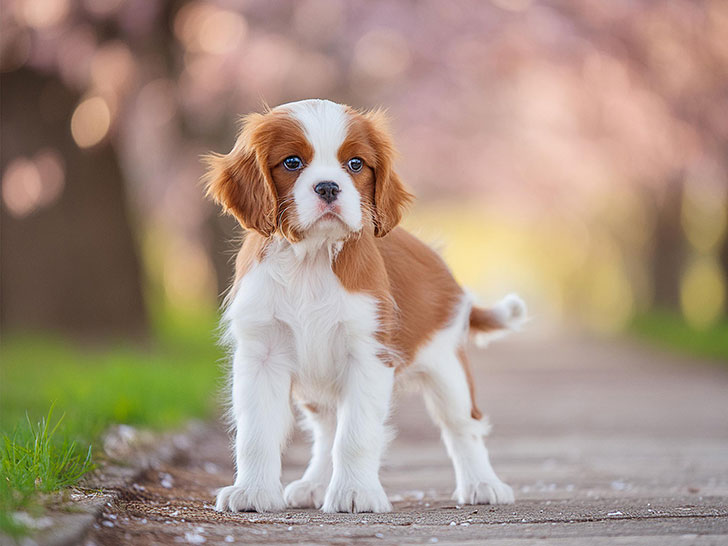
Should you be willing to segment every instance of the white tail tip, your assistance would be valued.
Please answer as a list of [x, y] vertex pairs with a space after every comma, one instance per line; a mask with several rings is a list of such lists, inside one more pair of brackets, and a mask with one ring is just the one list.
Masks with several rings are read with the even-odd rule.
[[525, 303], [516, 293], [511, 293], [502, 298], [492, 309], [505, 328], [513, 330], [518, 330], [527, 321], [527, 308]]
[[490, 342], [505, 336], [510, 331], [518, 331], [528, 320], [526, 303], [517, 294], [512, 293], [505, 296], [490, 309], [502, 325], [503, 329], [491, 332], [481, 332], [474, 335], [474, 341], [477, 347], [482, 348], [486, 347]]

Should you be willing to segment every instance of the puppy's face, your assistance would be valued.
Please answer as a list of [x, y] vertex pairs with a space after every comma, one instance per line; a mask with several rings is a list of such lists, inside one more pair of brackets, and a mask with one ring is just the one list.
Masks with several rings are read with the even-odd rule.
[[371, 226], [377, 236], [383, 236], [399, 222], [404, 207], [411, 199], [392, 167], [394, 149], [385, 126], [384, 116], [379, 112], [361, 113], [345, 106], [322, 100], [309, 100], [280, 106], [264, 114], [252, 114], [244, 118], [242, 130], [232, 151], [226, 156], [209, 156], [207, 177], [208, 193], [247, 228], [269, 237], [276, 232], [294, 242], [313, 237], [340, 239]]

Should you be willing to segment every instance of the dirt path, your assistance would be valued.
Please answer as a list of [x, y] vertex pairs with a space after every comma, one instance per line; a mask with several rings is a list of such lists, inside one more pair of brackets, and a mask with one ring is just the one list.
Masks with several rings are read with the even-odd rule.
[[[86, 545], [209, 544], [246, 543], [275, 544], [482, 544], [486, 538], [490, 544], [657, 544], [728, 544], [728, 368], [711, 367], [638, 348], [591, 341], [519, 340], [513, 338], [483, 351], [473, 352], [480, 404], [495, 425], [488, 443], [495, 468], [517, 493], [515, 506], [456, 506], [449, 498], [455, 479], [437, 432], [426, 415], [418, 395], [400, 396], [394, 420], [399, 435], [391, 446], [382, 469], [382, 480], [396, 510], [392, 514], [327, 515], [315, 510], [293, 510], [276, 514], [222, 514], [212, 511], [215, 488], [232, 483], [232, 468], [227, 436], [219, 426], [207, 427], [175, 463], [147, 473], [139, 482], [122, 491], [121, 500], [106, 509], [86, 539]], [[299, 477], [307, 461], [308, 443], [297, 433], [284, 459], [284, 484]]]

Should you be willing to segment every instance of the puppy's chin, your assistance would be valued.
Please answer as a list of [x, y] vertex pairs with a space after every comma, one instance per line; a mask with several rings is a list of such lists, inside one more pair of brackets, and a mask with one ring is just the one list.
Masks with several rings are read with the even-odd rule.
[[340, 240], [346, 238], [359, 229], [351, 226], [337, 214], [330, 212], [325, 212], [318, 217], [308, 228], [304, 230], [304, 239]]

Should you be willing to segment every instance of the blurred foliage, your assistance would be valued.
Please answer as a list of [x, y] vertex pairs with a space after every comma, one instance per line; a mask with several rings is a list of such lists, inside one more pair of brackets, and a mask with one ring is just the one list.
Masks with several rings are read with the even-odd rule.
[[215, 342], [216, 318], [213, 314], [189, 316], [158, 313], [156, 324], [157, 337], [147, 346], [136, 346], [121, 342], [114, 346], [84, 346], [59, 338], [34, 334], [5, 336], [0, 351], [0, 422], [2, 478], [0, 497], [0, 530], [11, 535], [28, 531], [11, 514], [19, 510], [39, 514], [39, 493], [54, 491], [75, 483], [90, 466], [85, 457], [92, 444], [97, 457], [100, 451], [97, 441], [108, 426], [117, 423], [153, 428], [166, 428], [178, 426], [188, 419], [210, 417], [219, 407], [218, 394], [224, 374], [221, 363], [223, 354]]
[[724, 365], [728, 365], [728, 321], [723, 321], [716, 323], [705, 329], [697, 329], [691, 326], [678, 314], [674, 313], [653, 311], [649, 313], [635, 316], [630, 325], [630, 331], [639, 337], [659, 346], [672, 349], [680, 353], [714, 359]]
[[[395, 139], [401, 149], [400, 171], [426, 207], [437, 207], [448, 243], [461, 248], [488, 243], [474, 218], [478, 214], [494, 231], [516, 230], [519, 240], [497, 261], [512, 271], [525, 262], [534, 269], [517, 275], [507, 289], [527, 292], [544, 316], [582, 319], [590, 327], [613, 332], [625, 327], [633, 315], [655, 306], [680, 311], [695, 328], [707, 328], [725, 316], [728, 257], [728, 139], [726, 81], [728, 77], [728, 4], [719, 0], [632, 1], [474, 0], [409, 2], [321, 0], [265, 2], [113, 0], [72, 2], [65, 0], [8, 0], [3, 24], [1, 67], [6, 78], [25, 68], [52, 74], [79, 97], [67, 124], [68, 137], [83, 151], [111, 141], [123, 165], [147, 276], [172, 305], [192, 310], [196, 305], [211, 306], [230, 278], [230, 265], [221, 242], [230, 237], [232, 224], [217, 220], [217, 211], [203, 200], [198, 183], [201, 153], [231, 149], [239, 113], [316, 95], [362, 107], [387, 106], [392, 116]], [[51, 206], [64, 189], [64, 162], [51, 143], [27, 157], [14, 158], [3, 174], [3, 204], [10, 213], [24, 218]], [[478, 287], [501, 284], [498, 275], [462, 254], [452, 268], [469, 282], [479, 268]], [[43, 115], [54, 116], [53, 92], [49, 91], [38, 108]]]
[[[54, 400], [56, 414], [66, 416], [54, 435], [59, 446], [92, 444], [110, 423], [174, 427], [190, 416], [210, 415], [221, 374], [215, 362], [222, 353], [213, 345], [214, 309], [231, 276], [229, 241], [234, 229], [202, 198], [199, 155], [232, 147], [239, 113], [302, 98], [323, 97], [365, 108], [386, 105], [401, 155], [397, 168], [419, 198], [405, 226], [439, 244], [457, 277], [487, 302], [516, 289], [530, 302], [534, 329], [554, 324], [613, 333], [628, 329], [673, 348], [724, 359], [728, 299], [728, 3], [720, 0], [5, 0], [0, 18], [0, 72], [4, 91], [8, 81], [28, 89], [27, 74], [44, 75], [35, 114], [41, 121], [20, 124], [37, 148], [9, 156], [7, 143], [24, 140], [4, 137], [1, 206], [25, 235], [34, 220], [78, 247], [65, 218], [46, 213], [71, 194], [69, 187], [109, 187], [92, 152], [108, 147], [124, 178], [130, 211], [114, 208], [132, 226], [155, 332], [145, 347], [127, 341], [94, 346], [41, 334], [5, 334], [0, 348], [0, 432], [40, 421]], [[22, 251], [38, 241], [1, 239], [6, 261], [10, 249], [22, 273], [29, 261]], [[112, 226], [98, 208], [74, 198], [73, 216], [88, 214], [89, 225]], [[79, 285], [79, 275], [59, 276], [71, 287], [62, 294], [109, 297], [103, 289]], [[92, 162], [88, 181], [70, 179], [74, 164]], [[33, 272], [54, 276], [54, 267], [34, 262]], [[126, 206], [126, 197], [106, 192], [106, 202]], [[103, 229], [97, 231], [100, 244], [108, 245]]]
[[162, 323], [160, 336], [146, 348], [120, 342], [116, 347], [79, 346], [64, 339], [38, 335], [18, 335], [6, 336], [0, 349], [2, 361], [2, 381], [0, 385], [0, 429], [7, 431], [25, 420], [26, 411], [34, 421], [46, 413], [50, 402], [55, 403], [56, 411], [65, 415], [63, 429], [82, 442], [88, 442], [111, 423], [164, 427], [176, 426], [190, 416], [208, 415], [215, 407], [216, 384], [221, 376], [220, 364], [222, 353], [215, 344], [215, 322], [212, 316], [179, 322], [169, 319]]

